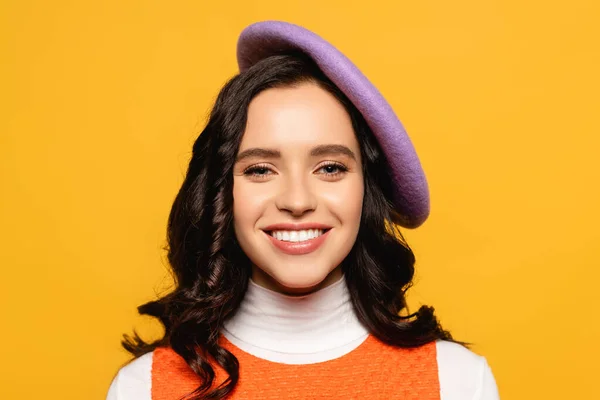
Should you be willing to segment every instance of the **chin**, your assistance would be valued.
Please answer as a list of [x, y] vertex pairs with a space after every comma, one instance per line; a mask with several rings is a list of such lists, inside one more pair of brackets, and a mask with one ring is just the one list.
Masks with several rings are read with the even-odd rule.
[[277, 279], [277, 282], [282, 286], [286, 288], [298, 290], [299, 289], [304, 289], [308, 290], [320, 284], [324, 280], [326, 276], [321, 276], [316, 278], [311, 276], [303, 276], [301, 277], [297, 277], [289, 278], [285, 277], [282, 279]]
[[308, 271], [304, 270], [300, 271], [296, 271], [292, 270], [280, 271], [273, 271], [271, 276], [275, 282], [274, 283], [279, 286], [282, 292], [286, 292], [299, 293], [312, 291], [319, 287], [328, 277], [333, 270], [325, 269]]

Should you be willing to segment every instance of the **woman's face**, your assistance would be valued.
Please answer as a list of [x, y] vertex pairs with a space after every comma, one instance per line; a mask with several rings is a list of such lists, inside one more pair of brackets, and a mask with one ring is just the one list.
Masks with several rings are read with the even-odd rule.
[[341, 103], [331, 94], [314, 83], [303, 83], [295, 87], [267, 89], [256, 96], [249, 105], [246, 129], [242, 138], [234, 169], [234, 225], [236, 237], [241, 247], [252, 262], [252, 279], [259, 285], [287, 294], [304, 294], [317, 290], [342, 278], [340, 264], [353, 247], [359, 230], [364, 188], [359, 145], [355, 136], [350, 117]]

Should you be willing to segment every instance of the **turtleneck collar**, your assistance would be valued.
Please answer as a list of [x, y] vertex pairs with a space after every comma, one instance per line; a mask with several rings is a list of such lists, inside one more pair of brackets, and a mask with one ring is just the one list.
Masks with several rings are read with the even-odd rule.
[[367, 338], [368, 332], [358, 319], [354, 310], [344, 276], [337, 282], [307, 295], [297, 296], [285, 295], [260, 286], [250, 279], [248, 289], [236, 314], [225, 322], [222, 331], [226, 338], [242, 350], [261, 358], [276, 362], [292, 364], [304, 364], [324, 361], [342, 356], [358, 346]]

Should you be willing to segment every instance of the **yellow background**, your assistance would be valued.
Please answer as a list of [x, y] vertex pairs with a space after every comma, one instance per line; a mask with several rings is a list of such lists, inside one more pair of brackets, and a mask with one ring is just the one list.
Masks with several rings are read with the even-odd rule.
[[136, 307], [170, 286], [163, 249], [167, 215], [186, 167], [192, 144], [221, 85], [236, 72], [235, 47], [238, 34], [249, 23], [267, 19], [283, 19], [312, 29], [346, 53], [386, 96], [406, 126], [420, 157], [431, 187], [432, 216], [419, 230], [404, 231], [417, 256], [417, 280], [410, 299], [412, 305], [433, 304], [445, 326], [458, 338], [476, 343], [474, 350], [488, 358], [503, 399], [599, 399], [598, 369], [600, 329], [599, 172], [599, 5], [595, 0], [562, 2], [532, 1], [269, 1], [12, 1], [0, 5], [0, 156], [1, 174], [0, 219], [2, 249], [0, 399], [103, 399], [114, 373], [128, 357], [119, 345], [120, 335], [137, 326], [148, 338], [160, 332], [155, 324], [136, 315]]

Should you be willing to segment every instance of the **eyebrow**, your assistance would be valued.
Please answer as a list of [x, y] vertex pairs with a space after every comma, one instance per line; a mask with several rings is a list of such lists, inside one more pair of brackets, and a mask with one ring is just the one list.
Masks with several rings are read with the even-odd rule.
[[[351, 149], [343, 145], [328, 144], [330, 145], [320, 145], [313, 148], [310, 153], [310, 156], [315, 157], [329, 155], [344, 155], [356, 161], [356, 155]], [[259, 158], [277, 159], [281, 158], [281, 152], [273, 149], [259, 148], [250, 148], [238, 154], [236, 158], [236, 162], [239, 162], [245, 159], [254, 157]]]

